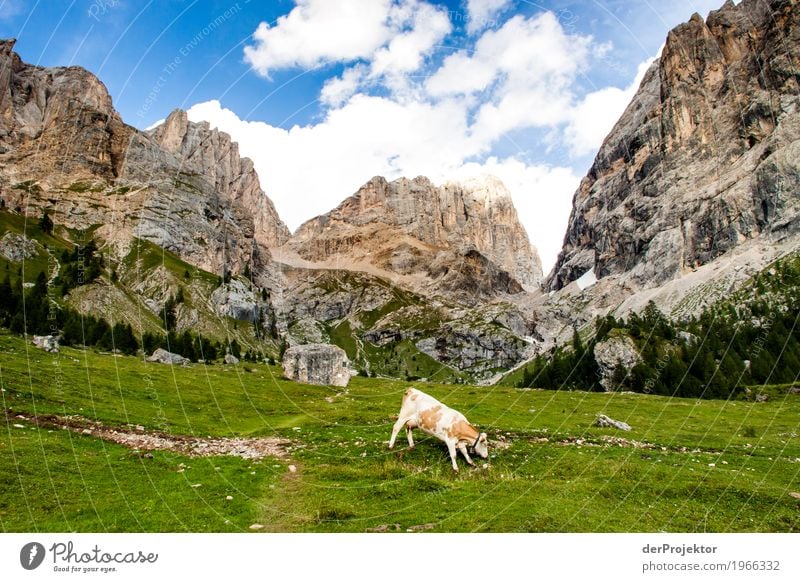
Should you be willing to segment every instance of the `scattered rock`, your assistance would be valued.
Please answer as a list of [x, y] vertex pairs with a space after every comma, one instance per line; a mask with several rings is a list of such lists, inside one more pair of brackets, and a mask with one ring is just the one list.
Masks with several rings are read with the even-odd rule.
[[800, 499], [800, 493], [798, 492], [789, 492], [789, 495], [794, 498], [796, 499]]
[[[100, 423], [77, 416], [60, 417], [56, 416], [35, 416], [24, 418], [36, 426], [57, 427], [86, 435], [90, 435], [125, 446], [135, 451], [147, 451], [165, 450], [191, 457], [204, 457], [225, 455], [239, 457], [245, 459], [260, 459], [268, 456], [287, 458], [288, 440], [279, 438], [201, 438], [161, 433], [135, 432], [121, 428], [109, 428]], [[177, 472], [182, 472], [189, 467], [180, 463]]]
[[248, 528], [251, 530], [260, 530], [264, 528], [264, 525], [256, 523], [254, 524], [253, 524]]
[[289, 465], [288, 468], [289, 472], [292, 473], [296, 473], [297, 469], [295, 465]]
[[400, 524], [395, 523], [393, 524], [382, 524], [375, 527], [365, 529], [365, 532], [374, 533], [383, 533], [392, 531], [397, 532], [401, 531], [401, 527]]
[[35, 257], [38, 253], [37, 248], [37, 243], [20, 234], [8, 232], [0, 240], [0, 254], [10, 261], [17, 262]]
[[157, 348], [150, 357], [147, 358], [147, 361], [172, 365], [187, 365], [190, 361], [190, 360], [182, 356], [167, 351], [161, 348]]
[[436, 523], [428, 523], [424, 524], [416, 525], [406, 529], [406, 532], [418, 532], [431, 530], [436, 527]]
[[760, 403], [767, 402], [769, 399], [768, 395], [763, 393], [756, 394], [755, 401], [755, 402]]
[[60, 340], [59, 336], [48, 335], [46, 336], [40, 336], [34, 335], [32, 343], [37, 347], [49, 353], [58, 353], [60, 349], [59, 340]]
[[229, 353], [225, 355], [224, 359], [224, 363], [226, 364], [230, 364], [234, 365], [238, 364], [240, 360], [235, 356]]
[[226, 499], [227, 501], [231, 501], [233, 500], [233, 496], [228, 495], [227, 497], [226, 495]]
[[594, 423], [594, 426], [604, 428], [614, 428], [625, 431], [631, 431], [631, 426], [624, 422], [615, 420], [603, 414], [599, 414], [597, 418]]
[[289, 379], [304, 383], [320, 385], [347, 386], [352, 373], [349, 366], [349, 361], [345, 352], [337, 346], [326, 344], [309, 344], [291, 347], [285, 351], [283, 359], [283, 373]]

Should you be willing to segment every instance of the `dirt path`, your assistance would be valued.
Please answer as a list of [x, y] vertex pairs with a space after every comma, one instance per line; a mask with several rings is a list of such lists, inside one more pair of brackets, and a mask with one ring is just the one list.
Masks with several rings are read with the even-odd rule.
[[27, 422], [43, 428], [55, 428], [95, 437], [140, 451], [166, 450], [190, 457], [202, 457], [222, 455], [234, 456], [246, 459], [258, 459], [270, 456], [288, 460], [289, 440], [280, 438], [200, 438], [147, 431], [141, 426], [108, 427], [97, 421], [93, 421], [79, 416], [68, 416], [62, 417], [53, 415], [33, 416], [5, 410], [6, 421], [12, 425]]

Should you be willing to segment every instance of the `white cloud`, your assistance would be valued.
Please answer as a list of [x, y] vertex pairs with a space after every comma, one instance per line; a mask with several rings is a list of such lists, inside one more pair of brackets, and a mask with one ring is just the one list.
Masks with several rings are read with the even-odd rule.
[[613, 87], [607, 87], [587, 94], [579, 104], [569, 111], [570, 120], [564, 132], [564, 137], [573, 156], [585, 156], [596, 151], [626, 108], [632, 99], [653, 59], [649, 59], [638, 66], [637, 75], [631, 84], [624, 89]]
[[511, 0], [467, 0], [467, 14], [468, 18], [467, 25], [467, 31], [472, 34], [484, 29], [495, 24], [495, 17], [511, 4]]
[[368, 73], [365, 65], [359, 65], [346, 69], [341, 76], [328, 79], [324, 84], [320, 94], [320, 99], [325, 105], [332, 106], [340, 106], [357, 92]]
[[268, 76], [274, 70], [298, 67], [309, 69], [329, 63], [349, 63], [359, 60], [374, 61], [383, 73], [389, 66], [398, 71], [412, 71], [421, 65], [424, 55], [444, 36], [450, 32], [450, 22], [445, 11], [419, 0], [296, 0], [296, 6], [289, 14], [278, 18], [274, 26], [262, 21], [253, 36], [255, 43], [244, 48], [245, 60], [261, 75]]
[[476, 139], [491, 143], [509, 131], [529, 127], [551, 127], [568, 121], [574, 98], [572, 86], [576, 78], [587, 66], [592, 52], [593, 42], [592, 37], [566, 33], [552, 12], [544, 12], [529, 18], [518, 15], [509, 19], [499, 29], [485, 31], [477, 41], [473, 51], [463, 50], [447, 57], [440, 68], [426, 81], [425, 88], [432, 97], [483, 94], [473, 130]]
[[411, 29], [396, 36], [384, 47], [377, 50], [373, 58], [372, 67], [372, 74], [376, 76], [388, 74], [405, 73], [416, 71], [422, 64], [423, 57], [431, 51], [445, 36], [451, 32], [452, 26], [447, 14], [442, 10], [424, 2], [415, 4], [411, 21]]

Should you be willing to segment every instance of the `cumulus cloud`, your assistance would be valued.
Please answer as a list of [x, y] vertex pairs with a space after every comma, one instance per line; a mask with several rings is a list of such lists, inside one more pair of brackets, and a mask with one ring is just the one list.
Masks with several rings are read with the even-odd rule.
[[443, 10], [418, 0], [295, 0], [296, 6], [288, 14], [277, 19], [274, 26], [262, 21], [253, 35], [254, 44], [246, 46], [244, 50], [245, 59], [260, 75], [268, 76], [274, 70], [298, 67], [308, 69], [331, 63], [347, 63], [360, 59], [377, 62], [380, 67], [392, 67], [401, 71], [411, 71], [420, 66], [423, 57], [450, 29], [450, 22]]
[[603, 88], [588, 94], [573, 108], [569, 112], [569, 122], [564, 132], [564, 137], [569, 146], [572, 155], [578, 157], [590, 154], [597, 150], [631, 100], [642, 81], [644, 76], [654, 59], [649, 59], [639, 65], [636, 77], [630, 85], [623, 89], [612, 87]]
[[467, 14], [468, 18], [467, 25], [467, 31], [472, 34], [484, 29], [489, 26], [495, 23], [495, 18], [498, 14], [511, 5], [512, 0], [467, 0]]

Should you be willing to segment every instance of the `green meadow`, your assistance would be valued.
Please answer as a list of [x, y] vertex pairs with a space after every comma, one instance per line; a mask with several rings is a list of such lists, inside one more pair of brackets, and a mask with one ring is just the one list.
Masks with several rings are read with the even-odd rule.
[[[0, 433], [0, 530], [7, 532], [235, 532], [239, 531], [324, 532], [405, 531], [466, 532], [667, 532], [800, 531], [800, 500], [789, 494], [800, 491], [800, 402], [797, 395], [776, 391], [768, 402], [679, 399], [627, 393], [606, 394], [420, 383], [354, 377], [347, 389], [302, 385], [281, 379], [280, 368], [263, 364], [167, 366], [145, 362], [140, 358], [64, 347], [60, 354], [47, 354], [9, 333], [0, 332], [0, 381], [4, 420]], [[149, 431], [201, 437], [280, 437], [291, 440], [286, 457], [249, 460], [228, 456], [188, 457], [163, 450], [149, 454], [56, 426], [37, 426], [29, 420], [33, 416], [78, 416], [123, 430], [138, 425]], [[444, 445], [415, 431], [418, 446], [409, 451], [402, 432], [393, 452], [386, 447], [403, 392], [412, 384], [458, 409], [489, 434], [491, 458], [472, 469], [459, 457], [460, 473], [452, 472]], [[598, 412], [631, 424], [631, 433], [591, 426]]]

